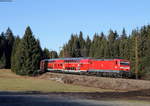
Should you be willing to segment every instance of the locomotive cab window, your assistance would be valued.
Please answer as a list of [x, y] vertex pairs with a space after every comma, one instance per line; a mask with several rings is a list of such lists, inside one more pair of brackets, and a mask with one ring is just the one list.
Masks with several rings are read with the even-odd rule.
[[125, 65], [129, 66], [129, 62], [120, 62], [120, 65]]

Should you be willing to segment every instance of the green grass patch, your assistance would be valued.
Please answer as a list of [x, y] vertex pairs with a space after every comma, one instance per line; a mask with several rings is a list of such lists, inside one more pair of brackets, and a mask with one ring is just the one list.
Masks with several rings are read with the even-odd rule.
[[109, 91], [107, 90], [106, 90], [90, 87], [76, 86], [78, 85], [64, 84], [59, 82], [48, 80], [41, 79], [30, 77], [24, 77], [16, 75], [9, 70], [0, 70], [0, 91], [32, 91], [49, 92], [100, 92]]

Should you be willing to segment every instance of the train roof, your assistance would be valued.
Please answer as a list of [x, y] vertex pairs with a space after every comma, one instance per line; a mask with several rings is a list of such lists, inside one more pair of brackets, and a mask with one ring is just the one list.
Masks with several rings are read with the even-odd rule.
[[113, 59], [95, 59], [93, 60], [99, 60], [104, 61], [115, 60]]
[[90, 57], [79, 57], [77, 58], [56, 58], [48, 59], [44, 59], [45, 61], [49, 61], [62, 60], [70, 60], [79, 61], [84, 59], [88, 59], [100, 61], [109, 61], [118, 59], [119, 60], [126, 60], [124, 59], [115, 58], [113, 59], [94, 59]]
[[77, 60], [88, 59], [92, 59], [88, 57], [80, 57], [78, 58], [56, 58], [48, 59], [44, 59], [45, 61], [49, 61], [62, 60]]

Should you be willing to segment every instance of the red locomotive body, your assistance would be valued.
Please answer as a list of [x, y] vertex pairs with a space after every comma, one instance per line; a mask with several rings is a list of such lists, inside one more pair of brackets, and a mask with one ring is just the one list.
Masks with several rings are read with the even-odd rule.
[[92, 70], [108, 72], [110, 72], [115, 71], [113, 72], [118, 71], [130, 71], [130, 68], [129, 61], [121, 59], [97, 59], [93, 61], [90, 67], [92, 68]]
[[104, 75], [110, 76], [119, 75], [128, 76], [130, 72], [130, 64], [128, 60], [120, 59], [98, 59], [82, 58], [60, 58], [56, 59], [46, 59], [41, 61], [40, 69], [43, 71], [47, 70], [48, 71], [56, 71], [65, 72], [82, 73], [95, 73], [103, 76]]

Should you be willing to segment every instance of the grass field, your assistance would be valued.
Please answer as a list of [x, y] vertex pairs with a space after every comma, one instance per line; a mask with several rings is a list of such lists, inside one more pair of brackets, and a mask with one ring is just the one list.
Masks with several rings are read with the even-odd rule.
[[[1, 69], [0, 72], [0, 91], [32, 91], [49, 92], [101, 92], [106, 91], [106, 90], [96, 88], [90, 87], [86, 87], [73, 85], [60, 83], [61, 82], [56, 82], [51, 80], [37, 79], [39, 78], [29, 77], [24, 77], [16, 75], [9, 70], [3, 69]], [[109, 91], [111, 90], [107, 90], [108, 91]]]

